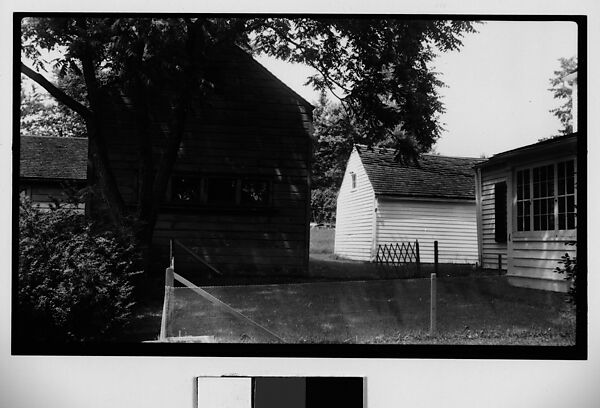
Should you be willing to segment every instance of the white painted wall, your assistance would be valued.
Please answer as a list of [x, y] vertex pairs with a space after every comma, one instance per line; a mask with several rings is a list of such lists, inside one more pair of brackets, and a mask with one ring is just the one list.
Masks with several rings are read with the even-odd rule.
[[[357, 151], [354, 149], [349, 159], [337, 200], [335, 242], [334, 253], [338, 256], [354, 260], [370, 261], [371, 257], [371, 250], [373, 234], [374, 200], [374, 192], [363, 165]], [[356, 174], [356, 188], [352, 189], [352, 173]]]
[[433, 201], [429, 200], [390, 200], [378, 199], [377, 224], [377, 244], [419, 241], [421, 262], [434, 262], [434, 240], [438, 241], [439, 255], [438, 262], [443, 263], [476, 263], [478, 259], [477, 236], [475, 202], [450, 202], [446, 200]]
[[[507, 181], [506, 169], [495, 169], [490, 171], [483, 171], [481, 177], [481, 221], [482, 229], [481, 233], [482, 261], [482, 267], [487, 268], [498, 269], [498, 255], [502, 255], [502, 268], [507, 269], [507, 243], [499, 243], [495, 241], [495, 202], [494, 187], [495, 183], [503, 182]], [[506, 231], [510, 232], [512, 228], [508, 227]], [[507, 191], [507, 198], [511, 193]]]
[[[490, 169], [482, 169], [481, 208], [482, 238], [482, 255], [484, 267], [496, 269], [498, 264], [498, 254], [502, 254], [503, 262], [503, 268], [507, 268], [507, 275], [525, 278], [546, 279], [562, 281], [565, 276], [554, 272], [562, 256], [567, 252], [572, 256], [576, 256], [576, 248], [572, 246], [567, 246], [566, 242], [576, 240], [576, 231], [528, 231], [520, 232], [516, 231], [516, 183], [512, 183], [516, 172], [515, 168], [509, 167], [498, 167]], [[508, 226], [507, 231], [510, 235], [508, 243], [496, 243], [494, 239], [495, 222], [494, 205], [494, 184], [503, 181], [507, 181]], [[539, 162], [545, 158], [539, 156], [538, 161], [520, 162], [518, 169], [536, 167], [542, 164], [555, 163], [569, 159], [563, 156], [554, 160]]]
[[[556, 273], [555, 269], [559, 264], [562, 256], [567, 252], [572, 257], [576, 256], [576, 246], [565, 245], [570, 241], [577, 241], [577, 235], [576, 230], [537, 231], [517, 231], [515, 202], [516, 198], [516, 181], [509, 189], [511, 204], [513, 208], [512, 224], [509, 230], [511, 237], [509, 241], [509, 268], [507, 274], [513, 276], [526, 277], [540, 279], [548, 279], [563, 282], [566, 275]], [[524, 163], [520, 166], [511, 170], [512, 179], [516, 180], [516, 170], [536, 167], [541, 165], [554, 164], [555, 168], [557, 163], [563, 161], [576, 158], [572, 156], [563, 156], [549, 161], [543, 157], [539, 157], [539, 161]], [[575, 179], [575, 192], [577, 189], [577, 179]]]

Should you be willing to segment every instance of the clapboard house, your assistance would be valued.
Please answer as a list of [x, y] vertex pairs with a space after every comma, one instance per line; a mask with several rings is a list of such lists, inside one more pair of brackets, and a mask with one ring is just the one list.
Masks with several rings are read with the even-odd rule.
[[[19, 174], [20, 172], [19, 193], [28, 196], [37, 207], [45, 209], [57, 201], [68, 204], [70, 199], [69, 195], [86, 186], [87, 174], [87, 162], [88, 142], [87, 138], [67, 138], [28, 136], [21, 136], [20, 143]], [[76, 206], [83, 212], [84, 208], [81, 204]]]
[[[188, 114], [183, 138], [165, 196], [161, 204], [153, 237], [152, 264], [162, 271], [169, 263], [170, 241], [175, 239], [224, 275], [300, 275], [306, 273], [308, 266], [310, 191], [309, 180], [313, 107], [279, 80], [244, 51], [236, 47], [222, 47], [212, 53], [205, 71], [215, 88], [207, 98], [195, 98], [194, 107]], [[139, 148], [135, 118], [127, 95], [113, 96], [105, 104], [105, 125], [109, 160], [125, 203], [133, 209], [139, 201]], [[208, 269], [186, 250], [174, 244], [176, 270], [193, 279], [193, 273], [204, 274]], [[148, 137], [153, 137], [154, 162], [158, 163], [165, 125], [158, 116], [147, 130]], [[92, 201], [90, 212], [98, 214], [103, 204]]]
[[421, 155], [417, 162], [397, 160], [395, 150], [356, 145], [351, 153], [337, 200], [335, 243], [335, 255], [349, 259], [367, 261], [375, 261], [378, 245], [419, 241], [422, 262], [434, 262], [433, 245], [436, 240], [439, 244], [439, 263], [476, 263], [478, 258], [474, 175], [473, 167], [481, 159], [449, 157], [426, 154]]
[[476, 166], [478, 230], [480, 239], [479, 254], [481, 264], [485, 267], [497, 269], [498, 261], [506, 271], [512, 284], [522, 286], [563, 292], [568, 288], [563, 275], [554, 272], [562, 255], [569, 252], [571, 256], [576, 255], [576, 247], [566, 244], [577, 240], [577, 134], [569, 134], [494, 155], [488, 160]]

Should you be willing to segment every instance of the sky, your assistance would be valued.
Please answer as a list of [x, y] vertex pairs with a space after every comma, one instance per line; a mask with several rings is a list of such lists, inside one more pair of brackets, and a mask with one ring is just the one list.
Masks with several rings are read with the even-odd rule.
[[[478, 157], [491, 155], [536, 142], [540, 139], [555, 135], [561, 127], [560, 121], [548, 111], [560, 105], [549, 90], [549, 81], [554, 71], [559, 69], [559, 58], [577, 56], [577, 25], [571, 22], [489, 21], [477, 26], [478, 33], [465, 36], [461, 51], [440, 54], [433, 65], [447, 87], [439, 90], [447, 111], [439, 119], [445, 129], [433, 149], [439, 154], [453, 156]], [[310, 102], [315, 102], [319, 95], [312, 88], [303, 85], [312, 71], [309, 67], [287, 63], [268, 57], [257, 57], [258, 61], [289, 86]]]

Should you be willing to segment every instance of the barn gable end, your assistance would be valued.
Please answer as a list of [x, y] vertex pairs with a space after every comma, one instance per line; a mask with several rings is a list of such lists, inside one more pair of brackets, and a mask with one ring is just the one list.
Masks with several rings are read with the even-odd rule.
[[[167, 192], [161, 204], [153, 238], [152, 265], [160, 272], [169, 264], [169, 241], [175, 238], [225, 275], [304, 275], [308, 269], [310, 190], [310, 165], [313, 107], [286, 86], [239, 47], [221, 47], [212, 52], [206, 72], [214, 83], [214, 92], [204, 99], [196, 98], [193, 109], [188, 115], [184, 134]], [[138, 134], [128, 95], [106, 96], [104, 110], [109, 160], [126, 205], [135, 208], [139, 199]], [[207, 270], [189, 254], [175, 246], [176, 268], [192, 280], [206, 276]], [[165, 118], [156, 118], [147, 131], [147, 137], [153, 138], [155, 165], [159, 160], [158, 143], [164, 143]], [[102, 213], [102, 203], [95, 201], [90, 205], [92, 214]]]

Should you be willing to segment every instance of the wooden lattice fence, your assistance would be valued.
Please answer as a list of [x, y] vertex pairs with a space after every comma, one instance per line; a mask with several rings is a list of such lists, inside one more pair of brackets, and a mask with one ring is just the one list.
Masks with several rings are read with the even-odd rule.
[[384, 244], [379, 244], [375, 259], [376, 266], [390, 273], [406, 275], [417, 274], [420, 272], [420, 254], [418, 241], [413, 242], [403, 242]]

